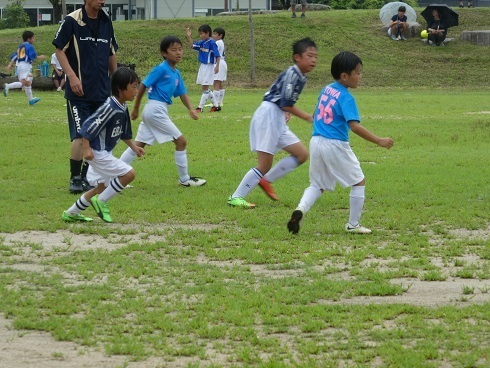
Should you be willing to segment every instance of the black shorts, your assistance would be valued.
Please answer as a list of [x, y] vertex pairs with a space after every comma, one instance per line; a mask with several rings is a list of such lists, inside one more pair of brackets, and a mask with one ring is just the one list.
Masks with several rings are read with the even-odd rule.
[[104, 101], [97, 102], [93, 101], [75, 100], [67, 100], [67, 109], [68, 121], [70, 136], [71, 141], [78, 138], [82, 138], [80, 132], [83, 122], [89, 118], [104, 102]]
[[60, 84], [62, 80], [65, 79], [65, 75], [64, 71], [60, 77], [53, 69], [52, 77], [53, 81], [56, 80], [57, 80]]

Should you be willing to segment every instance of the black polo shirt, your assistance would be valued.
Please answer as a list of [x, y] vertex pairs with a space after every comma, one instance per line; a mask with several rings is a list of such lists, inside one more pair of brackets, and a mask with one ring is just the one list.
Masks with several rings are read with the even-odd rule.
[[66, 81], [66, 90], [65, 97], [70, 100], [101, 101], [105, 101], [110, 94], [109, 57], [115, 54], [118, 48], [114, 33], [112, 22], [104, 11], [100, 11], [97, 19], [95, 20], [88, 17], [84, 7], [83, 7], [71, 13], [66, 17], [60, 26], [52, 43], [58, 48], [64, 51], [71, 67], [82, 83], [84, 94], [83, 96], [78, 96], [73, 93], [70, 86], [69, 80]]

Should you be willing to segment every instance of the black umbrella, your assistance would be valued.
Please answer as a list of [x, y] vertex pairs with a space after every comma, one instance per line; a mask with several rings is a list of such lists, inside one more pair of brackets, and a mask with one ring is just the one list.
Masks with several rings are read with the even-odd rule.
[[424, 10], [421, 14], [426, 21], [429, 26], [434, 20], [432, 13], [434, 9], [438, 10], [439, 16], [442, 23], [448, 28], [455, 26], [458, 26], [459, 14], [452, 10], [448, 5], [444, 4], [430, 4]]

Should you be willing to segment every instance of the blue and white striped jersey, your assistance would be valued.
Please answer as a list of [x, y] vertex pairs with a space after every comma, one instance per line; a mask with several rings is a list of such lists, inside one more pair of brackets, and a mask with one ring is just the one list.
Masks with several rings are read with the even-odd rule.
[[82, 125], [80, 133], [82, 137], [90, 141], [90, 147], [94, 150], [111, 152], [120, 140], [132, 139], [132, 132], [128, 108], [126, 104], [121, 105], [115, 97], [109, 97]]
[[70, 100], [80, 100], [101, 102], [106, 100], [110, 95], [109, 57], [115, 54], [118, 48], [111, 20], [103, 11], [100, 11], [97, 19], [91, 19], [88, 17], [84, 7], [82, 7], [67, 15], [61, 24], [52, 43], [55, 47], [64, 51], [71, 67], [83, 85], [84, 96], [76, 96], [71, 90], [69, 80], [66, 81], [66, 98]]
[[297, 66], [293, 65], [279, 75], [275, 82], [271, 86], [264, 96], [263, 101], [271, 102], [275, 104], [279, 107], [292, 107], [297, 101], [301, 92], [305, 85], [307, 80], [307, 76], [303, 75]]
[[203, 64], [214, 64], [216, 57], [220, 57], [219, 51], [215, 41], [212, 37], [207, 40], [201, 40], [193, 42], [193, 49], [198, 50], [198, 61]]

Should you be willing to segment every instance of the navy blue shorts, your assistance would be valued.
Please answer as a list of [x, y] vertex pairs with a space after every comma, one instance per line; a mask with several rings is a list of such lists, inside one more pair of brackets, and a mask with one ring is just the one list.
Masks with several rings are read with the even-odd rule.
[[104, 101], [97, 102], [93, 101], [73, 100], [67, 100], [67, 109], [68, 121], [70, 136], [71, 141], [82, 138], [80, 132], [83, 122], [89, 118], [104, 102]]

